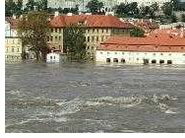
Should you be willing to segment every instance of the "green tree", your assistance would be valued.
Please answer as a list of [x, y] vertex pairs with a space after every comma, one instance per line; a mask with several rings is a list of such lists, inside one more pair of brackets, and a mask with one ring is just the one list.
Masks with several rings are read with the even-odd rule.
[[88, 8], [90, 12], [94, 14], [100, 12], [101, 8], [103, 8], [104, 5], [103, 2], [99, 2], [98, 0], [92, 0], [89, 2], [88, 3], [86, 6], [86, 8]]
[[163, 11], [163, 13], [167, 16], [171, 16], [172, 14], [172, 9], [173, 11], [171, 2], [168, 2], [164, 3], [165, 4], [161, 7]]
[[182, 14], [181, 19], [182, 22], [185, 22], [185, 14]]
[[171, 21], [172, 23], [176, 23], [177, 22], [177, 18], [175, 14], [171, 15]]
[[83, 25], [79, 25], [74, 24], [70, 25], [64, 29], [64, 52], [67, 53], [68, 57], [72, 59], [73, 60], [74, 60], [80, 61], [86, 58], [86, 47], [85, 34], [84, 36], [85, 32], [85, 27]]
[[47, 37], [49, 35], [50, 35], [49, 27], [50, 27], [48, 20], [49, 15], [45, 12], [41, 12], [34, 11], [30, 12], [27, 15], [23, 15], [23, 16], [18, 23], [18, 34], [22, 40], [23, 43], [32, 51], [36, 54], [37, 61], [45, 61], [47, 52], [48, 52]]
[[46, 0], [41, 0], [34, 3], [34, 4], [36, 7], [38, 11], [47, 11], [48, 10], [47, 5], [48, 7], [48, 1]]
[[36, 4], [34, 0], [28, 0], [28, 2], [26, 4], [26, 11], [28, 12], [29, 11], [33, 11], [35, 6], [36, 6]]
[[8, 0], [6, 1], [5, 2], [5, 15], [7, 16], [11, 16], [16, 13], [16, 9], [17, 11], [16, 7], [16, 3], [12, 0]]
[[130, 35], [132, 37], [144, 37], [145, 31], [143, 29], [137, 28], [133, 28], [135, 29], [131, 30]]
[[123, 17], [127, 16], [125, 17], [129, 16], [134, 17], [132, 16], [137, 16], [139, 14], [139, 10], [137, 2], [134, 2], [126, 4], [124, 3], [119, 4], [121, 5], [116, 5], [114, 9], [115, 9], [117, 15], [121, 17]]
[[22, 9], [23, 5], [23, 0], [18, 0], [16, 4], [16, 13], [14, 13], [18, 16], [19, 16], [23, 13]]

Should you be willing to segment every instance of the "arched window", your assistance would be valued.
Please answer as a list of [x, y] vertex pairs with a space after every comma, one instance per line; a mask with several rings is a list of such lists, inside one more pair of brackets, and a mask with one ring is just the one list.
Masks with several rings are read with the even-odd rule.
[[172, 60], [167, 60], [167, 64], [173, 64]]
[[111, 62], [111, 60], [112, 59], [108, 58], [107, 57], [106, 62]]
[[149, 62], [149, 60], [147, 59], [143, 59], [143, 63], [146, 64], [150, 63]]
[[126, 60], [122, 58], [121, 61], [123, 63], [127, 62], [126, 61]]
[[160, 60], [160, 64], [164, 64], [166, 62], [164, 60]]
[[114, 58], [113, 61], [114, 62], [118, 63], [118, 59], [116, 58]]
[[156, 60], [152, 60], [151, 62], [152, 64], [156, 64], [158, 62]]

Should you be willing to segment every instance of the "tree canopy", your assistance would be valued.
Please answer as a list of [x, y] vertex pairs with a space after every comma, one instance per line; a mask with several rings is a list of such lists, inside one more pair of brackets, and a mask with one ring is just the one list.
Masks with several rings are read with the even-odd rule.
[[48, 52], [47, 37], [48, 36], [50, 32], [49, 29], [48, 15], [46, 12], [42, 12], [32, 11], [34, 12], [29, 12], [28, 14], [23, 16], [18, 23], [18, 34], [22, 40], [22, 41], [24, 45], [25, 46], [29, 47], [29, 50], [34, 51], [36, 55], [37, 61], [45, 60], [47, 52]]
[[132, 29], [130, 33], [131, 37], [144, 37], [145, 31], [142, 29], [138, 28], [134, 28], [133, 31]]
[[73, 24], [71, 25], [70, 25], [64, 29], [64, 52], [67, 53], [68, 57], [69, 57], [73, 60], [78, 60], [78, 61], [86, 58], [86, 47], [85, 34], [84, 36], [85, 32], [85, 29], [83, 25]]
[[101, 9], [102, 9], [104, 5], [103, 2], [99, 2], [98, 0], [92, 0], [89, 2], [88, 3], [86, 6], [86, 8], [88, 8], [91, 13], [96, 14], [94, 13], [99, 13]]

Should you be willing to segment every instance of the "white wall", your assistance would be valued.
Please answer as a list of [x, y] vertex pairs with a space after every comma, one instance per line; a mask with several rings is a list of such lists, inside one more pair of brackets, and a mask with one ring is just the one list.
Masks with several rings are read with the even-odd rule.
[[49, 63], [56, 62], [56, 63], [60, 62], [60, 54], [54, 53], [50, 53], [48, 54], [47, 55], [47, 62]]
[[172, 60], [173, 64], [185, 64], [185, 51], [184, 53], [170, 52], [132, 52], [126, 51], [128, 52], [122, 51], [105, 51], [97, 50], [96, 53], [96, 61], [99, 62], [106, 62], [106, 59], [109, 58], [111, 59], [111, 62], [113, 62], [113, 59], [116, 58], [118, 59], [118, 62], [121, 62], [121, 59], [125, 59], [127, 64], [143, 64], [143, 59], [148, 59], [149, 61], [150, 64], [152, 60], [156, 60], [158, 65], [160, 60], [164, 60], [166, 62], [163, 64], [167, 64], [167, 60]]
[[17, 36], [17, 31], [15, 29], [11, 29], [10, 24], [10, 23], [6, 21], [5, 24], [5, 37], [17, 37], [18, 35]]

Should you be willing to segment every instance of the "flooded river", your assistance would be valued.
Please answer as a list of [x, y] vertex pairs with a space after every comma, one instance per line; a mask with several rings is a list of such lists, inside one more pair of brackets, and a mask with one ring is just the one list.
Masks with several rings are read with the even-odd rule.
[[15, 132], [20, 133], [80, 133], [91, 132], [95, 133], [103, 132], [107, 133], [114, 132], [120, 133], [135, 132], [185, 132], [185, 67], [165, 66], [146, 66], [124, 65], [115, 65], [85, 64], [76, 63], [60, 64], [27, 64], [6, 64], [6, 133], [13, 133]]

